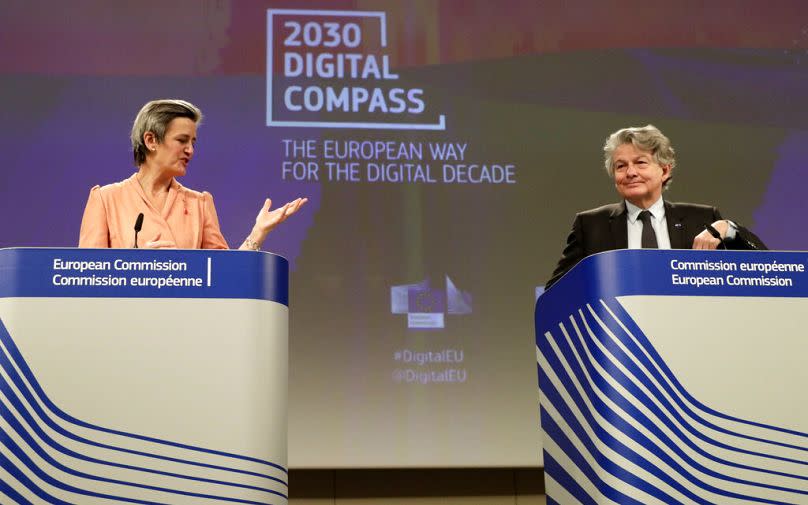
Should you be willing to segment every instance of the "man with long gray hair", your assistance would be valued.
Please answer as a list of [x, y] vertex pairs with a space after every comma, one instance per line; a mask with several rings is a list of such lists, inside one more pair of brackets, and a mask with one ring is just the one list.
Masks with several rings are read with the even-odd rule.
[[732, 249], [767, 249], [762, 241], [748, 230], [729, 220], [723, 219], [715, 206], [668, 202], [662, 198], [663, 191], [670, 185], [676, 163], [675, 152], [668, 138], [652, 124], [647, 126], [625, 128], [610, 134], [604, 146], [604, 165], [623, 201], [577, 213], [560, 260], [546, 285], [547, 289], [583, 258], [599, 252], [617, 249], [657, 248], [662, 249], [715, 249], [720, 246]]

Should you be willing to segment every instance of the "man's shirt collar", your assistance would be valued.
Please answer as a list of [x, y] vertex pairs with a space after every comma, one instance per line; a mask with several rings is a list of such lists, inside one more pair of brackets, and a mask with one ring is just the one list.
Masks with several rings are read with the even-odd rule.
[[[662, 198], [660, 197], [657, 201], [648, 208], [652, 215], [655, 221], [659, 221], [665, 214], [664, 203]], [[627, 217], [630, 223], [634, 224], [637, 220], [640, 213], [643, 209], [635, 205], [628, 201], [625, 201], [627, 212]]]

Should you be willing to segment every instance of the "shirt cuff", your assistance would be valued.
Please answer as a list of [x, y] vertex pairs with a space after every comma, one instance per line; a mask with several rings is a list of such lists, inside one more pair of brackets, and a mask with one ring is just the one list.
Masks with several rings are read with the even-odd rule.
[[738, 230], [738, 226], [734, 222], [730, 220], [726, 220], [726, 221], [729, 225], [725, 236], [725, 240], [733, 240], [736, 238]]

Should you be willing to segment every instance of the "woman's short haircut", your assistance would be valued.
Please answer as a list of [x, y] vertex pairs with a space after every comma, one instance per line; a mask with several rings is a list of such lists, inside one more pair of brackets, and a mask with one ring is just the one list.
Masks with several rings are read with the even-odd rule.
[[147, 102], [140, 110], [134, 120], [130, 136], [135, 166], [139, 166], [145, 162], [148, 151], [143, 136], [148, 132], [152, 132], [159, 143], [163, 141], [168, 125], [173, 119], [181, 117], [188, 118], [194, 121], [197, 125], [201, 123], [203, 116], [199, 108], [187, 101], [176, 99], [163, 99]]
[[603, 147], [605, 168], [610, 177], [614, 179], [614, 164], [613, 155], [615, 150], [622, 145], [629, 143], [633, 144], [637, 149], [651, 153], [656, 163], [660, 165], [669, 165], [671, 176], [663, 184], [663, 188], [667, 188], [672, 179], [672, 171], [676, 164], [675, 151], [670, 141], [658, 128], [650, 124], [642, 127], [630, 127], [621, 129], [611, 134], [607, 139]]

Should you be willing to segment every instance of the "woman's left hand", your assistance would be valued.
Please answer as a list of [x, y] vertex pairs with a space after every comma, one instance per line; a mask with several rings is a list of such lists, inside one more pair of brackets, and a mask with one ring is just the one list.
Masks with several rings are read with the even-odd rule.
[[270, 211], [272, 200], [267, 198], [261, 210], [256, 218], [256, 227], [265, 234], [270, 232], [278, 225], [284, 221], [290, 216], [297, 212], [308, 200], [307, 198], [298, 198], [282, 206]]
[[271, 211], [271, 199], [266, 199], [264, 205], [256, 218], [255, 225], [251, 232], [239, 248], [243, 250], [259, 250], [261, 247], [268, 233], [290, 216], [297, 212], [308, 200], [307, 198], [298, 198]]

